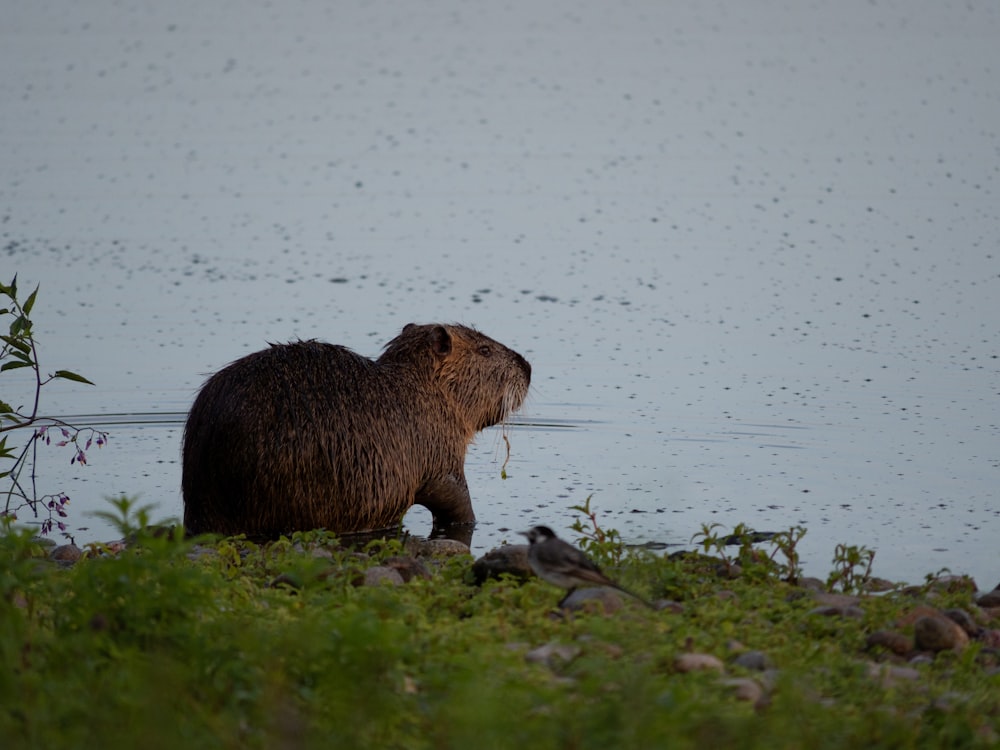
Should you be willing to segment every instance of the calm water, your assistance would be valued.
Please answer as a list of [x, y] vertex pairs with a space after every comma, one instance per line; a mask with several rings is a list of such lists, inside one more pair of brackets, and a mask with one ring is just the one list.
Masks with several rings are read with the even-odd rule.
[[[469, 322], [524, 354], [534, 365], [533, 392], [512, 433], [508, 480], [499, 478], [505, 450], [497, 430], [484, 431], [468, 456], [467, 470], [479, 520], [473, 551], [480, 552], [540, 521], [565, 530], [586, 497], [628, 541], [686, 544], [705, 522], [778, 531], [801, 523], [806, 571], [825, 577], [838, 542], [876, 549], [875, 574], [914, 582], [943, 567], [973, 574], [982, 588], [1000, 581], [1000, 332], [1000, 9], [991, 4], [847, 2], [813, 7], [772, 2], [516, 2], [475, 6], [460, 2], [50, 2], [37, 0], [7, 9], [0, 35], [0, 275], [43, 286], [35, 316], [44, 367], [77, 369], [98, 387], [56, 383], [46, 393], [47, 412], [108, 424], [112, 442], [80, 469], [55, 447], [41, 454], [40, 490], [70, 492], [78, 543], [112, 535], [86, 514], [110, 494], [137, 494], [162, 516], [181, 515], [179, 448], [183, 417], [205, 375], [269, 341], [319, 337], [373, 356], [407, 321]], [[430, 530], [429, 514], [416, 508], [406, 520], [416, 534]], [[16, 385], [3, 378], [5, 401]]]

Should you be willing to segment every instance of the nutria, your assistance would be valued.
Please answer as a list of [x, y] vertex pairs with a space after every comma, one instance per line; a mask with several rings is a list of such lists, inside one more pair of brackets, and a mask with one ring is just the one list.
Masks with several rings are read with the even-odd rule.
[[233, 362], [208, 379], [193, 403], [184, 432], [182, 481], [185, 529], [190, 533], [246, 534], [256, 538], [321, 527], [341, 534], [396, 526], [411, 505], [423, 505], [432, 512], [435, 529], [457, 524], [472, 524], [475, 518], [464, 472], [465, 453], [477, 431], [502, 422], [523, 403], [530, 383], [530, 364], [519, 354], [465, 325], [409, 325], [373, 361], [341, 346], [311, 340], [273, 346]]

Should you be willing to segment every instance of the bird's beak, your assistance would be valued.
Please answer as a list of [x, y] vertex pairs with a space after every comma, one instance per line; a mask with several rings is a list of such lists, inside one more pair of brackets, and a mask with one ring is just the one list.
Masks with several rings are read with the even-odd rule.
[[526, 531], [519, 531], [515, 533], [523, 536], [528, 537], [530, 532]]

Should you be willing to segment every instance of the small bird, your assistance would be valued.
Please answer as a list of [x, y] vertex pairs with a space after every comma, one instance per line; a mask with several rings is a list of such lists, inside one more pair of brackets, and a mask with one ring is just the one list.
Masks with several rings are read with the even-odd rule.
[[558, 538], [551, 528], [541, 525], [519, 533], [527, 537], [529, 542], [528, 559], [530, 567], [538, 577], [561, 588], [568, 589], [567, 593], [557, 606], [561, 606], [578, 586], [610, 586], [632, 597], [654, 609], [654, 605], [608, 578], [581, 550]]

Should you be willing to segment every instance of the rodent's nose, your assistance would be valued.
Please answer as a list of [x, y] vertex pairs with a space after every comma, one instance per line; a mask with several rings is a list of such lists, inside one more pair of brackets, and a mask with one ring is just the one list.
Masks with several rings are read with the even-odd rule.
[[521, 355], [515, 352], [516, 360], [521, 367], [527, 379], [530, 381], [531, 371], [531, 366], [529, 362]]

